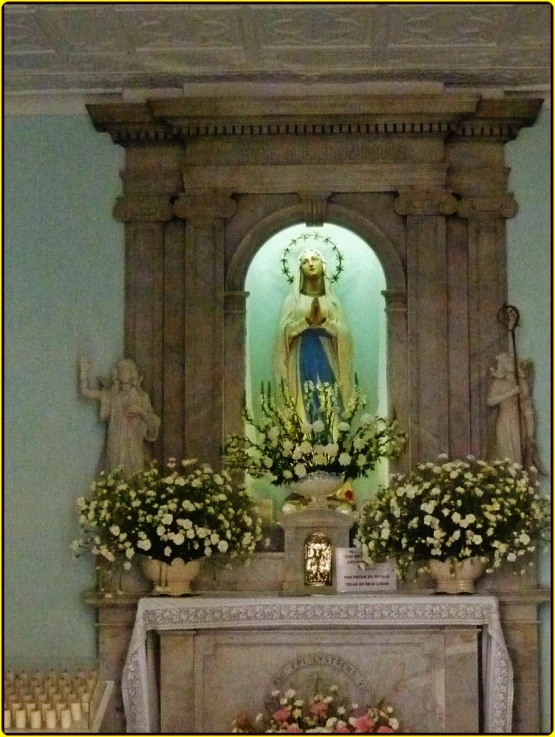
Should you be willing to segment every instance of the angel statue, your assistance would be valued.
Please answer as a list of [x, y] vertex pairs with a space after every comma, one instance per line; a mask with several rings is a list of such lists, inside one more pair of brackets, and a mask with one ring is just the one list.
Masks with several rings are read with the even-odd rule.
[[89, 358], [82, 357], [79, 361], [80, 373], [80, 388], [83, 395], [100, 402], [100, 419], [108, 423], [106, 445], [105, 467], [108, 472], [120, 466], [127, 476], [145, 467], [145, 441], [154, 442], [157, 438], [161, 420], [154, 413], [147, 393], [140, 386], [141, 380], [134, 362], [127, 359], [120, 360], [113, 369], [109, 380], [101, 379], [102, 388], [92, 388], [88, 382], [88, 376], [93, 364]]
[[495, 458], [507, 459], [520, 464], [527, 469], [534, 467], [543, 475], [547, 475], [539, 457], [535, 437], [535, 416], [532, 400], [530, 386], [533, 380], [533, 363], [529, 360], [519, 362], [516, 371], [514, 358], [507, 353], [500, 353], [496, 358], [496, 366], [490, 369], [493, 379], [487, 399], [488, 406], [497, 408]]

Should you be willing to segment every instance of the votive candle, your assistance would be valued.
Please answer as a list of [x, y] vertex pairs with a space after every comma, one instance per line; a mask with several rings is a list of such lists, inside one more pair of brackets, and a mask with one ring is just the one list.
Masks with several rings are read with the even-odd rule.
[[26, 729], [26, 713], [24, 709], [19, 709], [15, 711], [15, 729]]
[[10, 709], [4, 709], [4, 716], [3, 720], [4, 724], [4, 729], [9, 729], [11, 728], [12, 716]]
[[46, 713], [45, 717], [46, 727], [48, 729], [56, 729], [56, 711], [54, 710], [47, 710]]
[[72, 718], [70, 709], [66, 709], [61, 712], [61, 729], [70, 729], [72, 724]]
[[41, 729], [42, 723], [41, 716], [41, 712], [38, 710], [34, 710], [29, 713], [30, 727], [32, 729]]
[[76, 722], [82, 720], [82, 711], [80, 702], [73, 701], [70, 703], [70, 707], [72, 718]]

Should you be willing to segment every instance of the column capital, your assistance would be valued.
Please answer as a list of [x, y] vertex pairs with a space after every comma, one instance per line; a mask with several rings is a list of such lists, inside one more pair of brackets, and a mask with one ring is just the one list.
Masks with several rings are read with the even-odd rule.
[[244, 314], [246, 311], [246, 301], [250, 293], [246, 291], [227, 291], [224, 295], [224, 313], [229, 314], [233, 313], [240, 314]]
[[449, 215], [454, 213], [457, 208], [457, 201], [450, 191], [443, 189], [411, 189], [400, 191], [398, 196], [394, 203], [395, 212], [400, 215]]
[[173, 206], [173, 211], [176, 216], [180, 218], [189, 220], [196, 219], [228, 218], [234, 216], [236, 209], [236, 203], [232, 198], [229, 193], [218, 190], [203, 190], [201, 191], [194, 191], [180, 195], [176, 200]]
[[385, 310], [387, 312], [406, 312], [407, 308], [407, 295], [405, 291], [395, 290], [384, 290], [380, 293], [384, 296], [386, 305]]
[[457, 208], [457, 214], [463, 218], [488, 218], [495, 217], [508, 219], [514, 217], [518, 211], [518, 205], [512, 194], [507, 194], [502, 196], [463, 197], [458, 203]]
[[135, 221], [150, 222], [156, 221], [165, 222], [171, 220], [173, 216], [173, 212], [170, 195], [166, 194], [156, 195], [144, 195], [127, 195], [118, 198], [113, 210], [113, 215], [115, 219], [121, 222], [131, 222]]

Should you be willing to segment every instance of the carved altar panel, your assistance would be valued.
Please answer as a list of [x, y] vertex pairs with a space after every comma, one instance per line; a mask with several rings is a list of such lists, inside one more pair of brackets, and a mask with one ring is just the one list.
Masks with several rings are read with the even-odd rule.
[[[291, 687], [308, 699], [318, 691], [318, 680], [322, 691], [334, 683], [356, 704], [376, 703], [382, 697], [392, 704], [405, 729], [410, 732], [476, 732], [478, 727], [478, 689], [477, 638], [475, 630], [466, 633], [427, 629], [423, 631], [394, 631], [364, 632], [337, 629], [332, 632], [239, 632], [197, 633], [194, 638], [194, 732], [220, 733], [228, 731], [234, 717], [243, 712], [256, 716], [273, 689], [284, 691]], [[178, 705], [162, 693], [161, 710], [161, 732], [168, 731], [169, 724], [177, 726], [176, 708], [185, 713], [192, 707], [184, 700]], [[446, 695], [446, 678], [452, 669], [457, 671], [459, 686], [455, 705], [453, 689], [456, 678], [449, 677], [450, 693]], [[174, 646], [177, 637], [174, 633], [170, 638]]]

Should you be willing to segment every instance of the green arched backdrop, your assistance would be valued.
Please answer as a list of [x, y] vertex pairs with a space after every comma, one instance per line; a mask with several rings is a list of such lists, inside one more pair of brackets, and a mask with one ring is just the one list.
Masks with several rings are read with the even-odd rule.
[[[271, 381], [275, 387], [274, 355], [279, 320], [283, 302], [291, 287], [281, 269], [281, 260], [284, 249], [291, 241], [304, 234], [317, 233], [335, 243], [343, 256], [343, 269], [334, 289], [342, 304], [353, 339], [354, 367], [361, 387], [367, 398], [367, 411], [387, 414], [386, 369], [386, 337], [385, 304], [382, 292], [386, 287], [383, 269], [373, 249], [359, 237], [345, 228], [330, 223], [318, 228], [308, 228], [304, 225], [295, 225], [282, 230], [263, 244], [254, 257], [249, 267], [245, 288], [250, 293], [247, 302], [247, 401], [251, 409], [256, 412], [261, 383]], [[321, 251], [328, 264], [328, 270], [333, 273], [337, 261], [332, 248], [318, 240], [309, 238], [293, 247], [289, 255], [289, 269], [294, 272], [299, 252], [308, 247], [314, 247]], [[388, 474], [385, 461], [366, 479], [359, 479], [354, 483], [359, 504], [380, 483], [384, 483]], [[288, 492], [284, 489], [277, 489], [261, 479], [250, 483], [257, 497], [274, 499], [274, 510], [279, 510]]]

